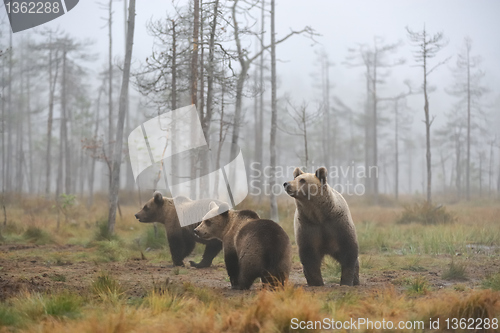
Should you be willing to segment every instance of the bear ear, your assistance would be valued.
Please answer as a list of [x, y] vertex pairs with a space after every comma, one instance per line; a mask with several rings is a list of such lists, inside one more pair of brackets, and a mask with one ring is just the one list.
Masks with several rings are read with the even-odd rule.
[[293, 175], [294, 179], [298, 176], [304, 173], [299, 167], [296, 167], [293, 172]]
[[228, 212], [230, 208], [228, 204], [226, 203], [222, 203], [218, 208], [218, 213], [219, 215], [224, 214]]
[[216, 208], [218, 209], [219, 207], [216, 202], [212, 201], [211, 203], [210, 201], [209, 208], [210, 211]]
[[163, 196], [160, 192], [156, 191], [154, 194], [154, 202], [158, 205], [163, 205], [164, 201], [163, 200]]
[[327, 183], [327, 169], [324, 167], [320, 167], [320, 168], [316, 170], [315, 175], [320, 181], [323, 185]]

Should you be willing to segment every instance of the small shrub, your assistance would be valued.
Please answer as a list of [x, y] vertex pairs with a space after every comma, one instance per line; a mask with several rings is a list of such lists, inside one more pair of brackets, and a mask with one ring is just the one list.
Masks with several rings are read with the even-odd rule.
[[79, 315], [82, 303], [82, 299], [80, 296], [68, 293], [62, 293], [49, 297], [45, 302], [45, 310], [46, 314], [58, 318], [64, 318], [62, 317], [70, 318], [74, 318]]
[[144, 248], [148, 249], [163, 249], [166, 245], [167, 244], [166, 235], [164, 228], [162, 224], [158, 225], [156, 235], [153, 227], [148, 227], [145, 234], [143, 238], [144, 244]]
[[422, 203], [416, 203], [412, 206], [413, 205], [408, 205], [404, 206], [404, 210], [402, 214], [397, 221], [398, 224], [407, 224], [415, 222], [420, 223], [424, 225], [428, 225], [445, 224], [454, 222], [456, 219], [451, 213], [447, 212], [444, 206], [440, 205], [436, 206], [426, 201]]
[[467, 280], [465, 265], [466, 264], [460, 263], [455, 263], [452, 259], [452, 261], [446, 270], [442, 273], [442, 278], [446, 280]]
[[42, 245], [47, 244], [52, 242], [52, 239], [50, 235], [46, 232], [38, 227], [30, 226], [23, 234], [23, 238], [30, 242], [35, 243], [39, 245]]
[[18, 326], [22, 323], [22, 319], [19, 313], [16, 311], [10, 306], [4, 303], [3, 303], [1, 304], [0, 305], [0, 327], [3, 326]]
[[122, 260], [127, 258], [127, 250], [124, 246], [122, 241], [116, 240], [112, 240], [110, 241], [103, 241], [97, 242], [97, 249], [96, 253], [99, 257], [98, 256], [98, 261], [103, 262], [113, 262]]
[[495, 291], [500, 291], [500, 272], [495, 274], [494, 274], [487, 277], [482, 283], [483, 288], [488, 289], [497, 290]]
[[91, 288], [92, 293], [103, 301], [107, 302], [116, 303], [123, 299], [124, 291], [122, 287], [118, 281], [112, 277], [106, 272], [101, 272], [97, 277], [92, 283]]
[[407, 289], [410, 294], [425, 294], [427, 293], [429, 289], [428, 282], [425, 278], [425, 277], [419, 275], [409, 284], [408, 289]]
[[96, 241], [102, 241], [106, 240], [109, 241], [114, 240], [118, 240], [118, 238], [116, 234], [111, 234], [109, 231], [108, 225], [107, 221], [96, 222], [97, 226], [97, 229], [94, 234], [94, 238], [92, 238]]

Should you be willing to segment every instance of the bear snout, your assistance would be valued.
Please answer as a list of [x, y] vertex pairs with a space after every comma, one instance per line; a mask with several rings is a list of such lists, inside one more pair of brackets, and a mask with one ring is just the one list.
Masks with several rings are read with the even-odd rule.
[[285, 189], [289, 186], [289, 183], [287, 182], [286, 181], [283, 185]]
[[195, 228], [193, 231], [195, 235], [196, 236], [200, 238], [203, 238], [200, 231], [199, 232], [198, 228]]

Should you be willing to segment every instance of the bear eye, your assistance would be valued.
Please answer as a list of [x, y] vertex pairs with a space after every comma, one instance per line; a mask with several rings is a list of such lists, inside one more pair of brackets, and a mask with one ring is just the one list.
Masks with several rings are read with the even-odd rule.
[[207, 227], [210, 227], [211, 225], [211, 221], [210, 220], [206, 220], [205, 223]]
[[144, 211], [148, 211], [149, 208], [145, 205], [143, 208]]
[[306, 180], [302, 178], [302, 179], [299, 180], [300, 183], [305, 183], [306, 181]]

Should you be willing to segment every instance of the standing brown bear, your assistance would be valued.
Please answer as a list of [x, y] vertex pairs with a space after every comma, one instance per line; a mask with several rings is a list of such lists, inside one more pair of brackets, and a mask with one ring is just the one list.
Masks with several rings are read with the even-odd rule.
[[298, 246], [300, 259], [307, 282], [309, 286], [320, 286], [324, 285], [321, 273], [321, 263], [323, 258], [327, 253], [340, 263], [342, 271], [340, 285], [359, 285], [359, 274], [358, 245], [355, 227], [347, 204], [342, 195], [327, 184], [327, 168], [321, 167], [314, 173], [305, 173], [298, 167], [293, 172], [294, 180], [283, 184], [287, 193], [295, 199], [296, 209], [294, 220], [295, 237]]
[[212, 200], [200, 200], [194, 201], [184, 197], [175, 197], [176, 206], [174, 206], [174, 199], [165, 197], [159, 192], [155, 192], [154, 195], [135, 216], [141, 223], [148, 223], [157, 222], [164, 225], [174, 266], [184, 266], [183, 260], [192, 252], [197, 241], [198, 242], [206, 245], [202, 260], [198, 263], [190, 261], [191, 266], [198, 268], [205, 268], [211, 265], [214, 258], [222, 249], [222, 242], [216, 239], [210, 240], [205, 240], [195, 236], [193, 230], [201, 223], [191, 224], [182, 228], [177, 214], [179, 210], [182, 214], [190, 214], [195, 221], [201, 221], [209, 205]]
[[202, 222], [194, 231], [200, 237], [206, 239], [216, 238], [222, 240], [226, 267], [230, 280], [232, 289], [249, 289], [256, 278], [260, 277], [262, 282], [273, 287], [284, 284], [289, 275], [291, 267], [291, 246], [289, 238], [285, 231], [274, 221], [261, 219], [253, 210], [229, 210], [229, 206], [223, 202], [220, 206], [213, 201], [210, 205], [210, 210]]

